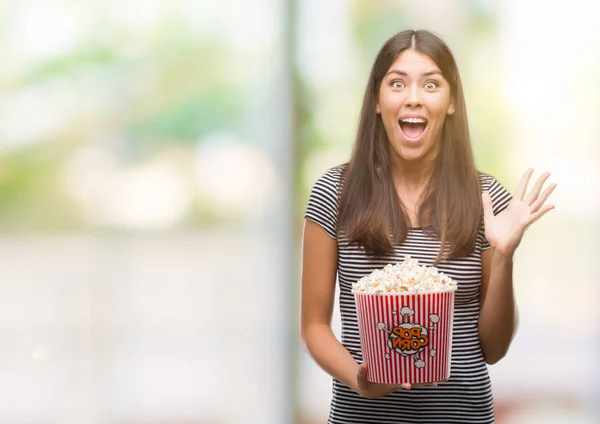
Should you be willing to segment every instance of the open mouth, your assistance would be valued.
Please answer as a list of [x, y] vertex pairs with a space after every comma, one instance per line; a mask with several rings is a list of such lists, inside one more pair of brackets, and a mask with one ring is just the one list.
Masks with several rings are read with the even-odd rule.
[[398, 121], [402, 132], [407, 139], [417, 141], [423, 134], [427, 126], [427, 120], [423, 118], [409, 117], [411, 118], [403, 118]]

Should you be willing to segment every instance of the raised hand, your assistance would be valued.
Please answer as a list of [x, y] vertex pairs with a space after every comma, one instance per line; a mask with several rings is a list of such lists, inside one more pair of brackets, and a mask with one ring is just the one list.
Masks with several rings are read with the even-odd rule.
[[495, 217], [493, 213], [491, 196], [486, 192], [482, 193], [482, 198], [484, 214], [485, 236], [489, 243], [497, 252], [507, 255], [513, 255], [521, 241], [525, 230], [532, 224], [554, 208], [554, 205], [545, 203], [557, 184], [550, 184], [542, 191], [544, 184], [550, 175], [547, 171], [540, 176], [530, 192], [526, 194], [527, 187], [534, 169], [529, 169], [524, 173], [508, 207]]

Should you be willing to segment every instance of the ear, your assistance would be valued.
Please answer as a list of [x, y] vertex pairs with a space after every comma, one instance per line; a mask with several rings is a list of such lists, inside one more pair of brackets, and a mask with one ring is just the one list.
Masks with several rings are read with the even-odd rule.
[[380, 108], [379, 103], [376, 103], [376, 114], [381, 114], [381, 112]]
[[455, 111], [454, 103], [452, 102], [449, 106], [447, 110], [447, 115], [453, 115]]

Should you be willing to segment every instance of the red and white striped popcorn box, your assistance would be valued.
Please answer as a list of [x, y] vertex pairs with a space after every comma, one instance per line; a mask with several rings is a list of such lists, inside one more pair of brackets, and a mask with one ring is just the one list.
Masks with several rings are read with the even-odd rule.
[[354, 292], [363, 360], [367, 365], [367, 381], [379, 383], [398, 384], [406, 383], [415, 384], [446, 381], [450, 375], [454, 301], [455, 288], [443, 291], [420, 293], [370, 293]]

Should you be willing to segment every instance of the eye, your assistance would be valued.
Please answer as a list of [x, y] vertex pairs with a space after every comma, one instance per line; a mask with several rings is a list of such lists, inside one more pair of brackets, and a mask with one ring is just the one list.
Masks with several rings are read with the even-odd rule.
[[425, 89], [430, 90], [434, 90], [438, 88], [439, 86], [439, 84], [437, 82], [433, 81], [428, 81], [424, 86]]
[[391, 83], [392, 87], [395, 88], [399, 89], [401, 88], [405, 88], [405, 84], [400, 80], [393, 80]]

